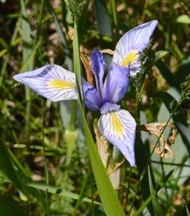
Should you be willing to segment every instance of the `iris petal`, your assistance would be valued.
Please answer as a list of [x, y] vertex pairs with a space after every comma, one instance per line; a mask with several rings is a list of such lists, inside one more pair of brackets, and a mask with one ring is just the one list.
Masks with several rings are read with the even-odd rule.
[[139, 55], [148, 44], [150, 42], [150, 38], [158, 22], [155, 20], [148, 22], [138, 26], [132, 29], [123, 35], [118, 42], [116, 46], [113, 57], [113, 61], [119, 65], [128, 66], [129, 63], [132, 71], [134, 66], [134, 73], [131, 74], [132, 76], [137, 74], [136, 73], [138, 72], [140, 63], [138, 60], [139, 60]]
[[105, 80], [103, 88], [103, 98], [105, 101], [109, 101], [111, 103], [118, 103], [125, 95], [128, 89], [130, 81], [129, 78], [130, 68], [128, 67], [124, 67], [120, 66], [113, 62], [112, 62], [109, 68], [109, 71]]
[[134, 119], [128, 111], [122, 110], [121, 109], [117, 111], [110, 112], [101, 116], [98, 123], [99, 128], [101, 132], [107, 140], [115, 146], [124, 156], [127, 159], [131, 166], [135, 166], [134, 144], [135, 140], [136, 127], [136, 123]]
[[92, 68], [92, 72], [93, 72], [95, 78], [97, 91], [98, 91], [100, 95], [101, 97], [101, 93], [103, 88], [103, 80], [105, 68], [105, 64], [104, 59], [102, 54], [99, 50], [95, 49], [93, 49], [91, 57]]
[[116, 111], [120, 110], [120, 106], [116, 104], [107, 102], [105, 102], [101, 108], [100, 110], [101, 114], [107, 114], [109, 112]]
[[128, 66], [130, 63], [130, 66], [134, 64], [138, 59], [139, 57], [138, 50], [133, 50], [129, 52], [126, 57], [122, 60], [121, 65], [124, 66]]
[[98, 93], [96, 88], [91, 85], [84, 80], [83, 79], [83, 84], [84, 98], [85, 104], [88, 109], [94, 111], [99, 111], [99, 110], [101, 107], [103, 102], [100, 97]]
[[14, 76], [13, 78], [17, 81], [24, 84], [33, 90], [40, 95], [52, 101], [59, 101], [64, 100], [77, 99], [78, 97], [76, 89], [76, 81], [75, 74], [65, 69], [58, 65], [48, 65], [32, 71], [19, 74]]

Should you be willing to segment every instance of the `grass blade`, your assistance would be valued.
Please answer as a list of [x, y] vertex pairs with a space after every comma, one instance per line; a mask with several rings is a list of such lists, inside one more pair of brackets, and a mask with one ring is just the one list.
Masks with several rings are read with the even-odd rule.
[[10, 156], [9, 152], [4, 144], [2, 139], [0, 137], [0, 169], [4, 174], [15, 186], [23, 195], [23, 197], [22, 198], [26, 200], [27, 194], [27, 193], [24, 187], [22, 186], [24, 185], [23, 183], [18, 176], [16, 171], [13, 165], [13, 163]]
[[111, 46], [106, 46], [110, 43], [112, 36], [112, 32], [111, 28], [110, 21], [107, 11], [106, 6], [106, 1], [102, 0], [94, 0], [95, 13], [97, 21], [98, 29], [100, 37], [101, 48], [107, 48]]
[[152, 177], [150, 169], [150, 165], [148, 168], [148, 173], [149, 185], [150, 191], [152, 198], [152, 204], [155, 216], [156, 215], [164, 215], [162, 216], [166, 215], [166, 212], [163, 211], [161, 206], [157, 200], [156, 192], [156, 188], [155, 190], [153, 182], [152, 179]]
[[[21, 10], [21, 28], [20, 32], [23, 42], [23, 62], [22, 67], [24, 67], [24, 69], [28, 70], [28, 71], [32, 69], [33, 65], [33, 58], [30, 58], [29, 57], [31, 53], [32, 52], [32, 48], [31, 31], [30, 26], [27, 17], [27, 13], [25, 5], [25, 2], [22, 0], [20, 0]], [[30, 96], [30, 91], [28, 87], [25, 87], [25, 93], [26, 101], [28, 101], [28, 103], [26, 105], [26, 124], [27, 122], [26, 129], [26, 136], [25, 134], [26, 139], [27, 139], [29, 132], [29, 126], [31, 110]], [[30, 59], [29, 61], [27, 60], [28, 58]], [[27, 66], [24, 66], [25, 65]]]
[[[80, 100], [79, 99], [79, 104], [84, 131], [87, 143], [92, 169], [95, 179], [99, 194], [105, 211], [107, 215], [111, 216], [120, 215], [120, 216], [124, 215], [123, 211], [115, 192], [107, 175], [104, 167], [99, 155], [95, 144], [86, 120], [85, 114], [83, 110], [83, 106]], [[74, 70], [76, 73], [79, 86], [79, 88], [82, 88], [81, 82], [80, 65], [79, 45], [78, 40], [77, 26], [75, 22], [74, 31], [74, 40], [73, 44], [74, 56]]]

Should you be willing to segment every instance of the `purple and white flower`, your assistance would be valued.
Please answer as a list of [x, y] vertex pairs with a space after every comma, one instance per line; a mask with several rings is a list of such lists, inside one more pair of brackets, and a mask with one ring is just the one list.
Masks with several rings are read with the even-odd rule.
[[[119, 102], [123, 99], [128, 90], [130, 82], [129, 76], [135, 76], [140, 70], [140, 64], [139, 57], [143, 50], [148, 45], [151, 36], [157, 24], [157, 21], [151, 21], [135, 28], [123, 35], [117, 44], [112, 61], [107, 70], [102, 53], [98, 50], [94, 49], [91, 56], [92, 70], [95, 80], [95, 86], [93, 86], [84, 80], [82, 81], [83, 99], [87, 108], [92, 111], [96, 112], [100, 112], [100, 117], [98, 123], [99, 129], [105, 138], [117, 148], [125, 157], [131, 166], [135, 166], [135, 159], [134, 148], [136, 129], [136, 122], [129, 112], [120, 108]], [[17, 81], [22, 83], [29, 87], [40, 95], [52, 101], [57, 101], [78, 99], [78, 93], [75, 74], [55, 64], [53, 65], [48, 65], [32, 71], [19, 74], [13, 77]]]
[[116, 45], [116, 46], [113, 57], [113, 62], [122, 66], [126, 66], [130, 65], [130, 76], [135, 76], [140, 70], [141, 63], [139, 58], [145, 48], [146, 48], [150, 41], [150, 38], [158, 23], [157, 19], [152, 21], [148, 22], [140, 25], [132, 29], [124, 34], [120, 39]]

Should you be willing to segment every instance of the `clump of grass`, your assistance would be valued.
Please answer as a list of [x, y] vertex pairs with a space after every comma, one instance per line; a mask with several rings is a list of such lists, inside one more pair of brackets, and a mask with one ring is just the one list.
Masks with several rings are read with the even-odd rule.
[[[157, 2], [125, 1], [121, 2], [111, 1], [50, 1], [31, 2], [20, 0], [11, 4], [7, 1], [1, 1], [0, 8], [3, 12], [3, 18], [0, 18], [0, 63], [0, 90], [1, 94], [0, 105], [1, 132], [0, 151], [0, 177], [1, 181], [0, 194], [1, 206], [0, 215], [70, 215], [106, 215], [114, 215], [114, 208], [126, 214], [142, 215], [149, 211], [153, 215], [188, 215], [190, 202], [188, 197], [189, 185], [189, 162], [190, 148], [189, 125], [190, 121], [189, 108], [189, 71], [190, 61], [188, 57], [189, 43], [189, 29], [186, 24], [176, 23], [176, 17], [188, 13], [188, 5], [186, 1]], [[171, 120], [176, 126], [178, 133], [175, 144], [171, 146], [175, 154], [175, 158], [165, 160], [152, 153], [150, 158], [149, 136], [143, 133], [138, 135], [137, 142], [140, 147], [139, 165], [135, 168], [130, 168], [124, 163], [121, 168], [121, 178], [120, 187], [115, 194], [98, 157], [93, 139], [94, 135], [87, 125], [82, 103], [78, 106], [77, 102], [52, 103], [43, 99], [23, 86], [15, 83], [12, 78], [15, 74], [51, 63], [59, 64], [78, 74], [78, 83], [85, 72], [80, 63], [80, 46], [89, 54], [94, 47], [113, 49], [121, 35], [138, 24], [153, 19], [157, 19], [159, 24], [154, 36], [154, 44], [147, 48], [143, 59], [147, 64], [139, 75], [122, 104], [135, 114], [134, 107], [138, 110], [136, 119], [141, 124], [153, 121], [161, 122]], [[170, 53], [162, 55], [158, 60], [157, 50], [166, 50]], [[73, 32], [74, 42], [69, 36], [68, 32]], [[162, 82], [163, 88], [159, 88], [159, 82]], [[113, 210], [110, 206], [114, 200]], [[170, 22], [169, 26], [167, 16]]]

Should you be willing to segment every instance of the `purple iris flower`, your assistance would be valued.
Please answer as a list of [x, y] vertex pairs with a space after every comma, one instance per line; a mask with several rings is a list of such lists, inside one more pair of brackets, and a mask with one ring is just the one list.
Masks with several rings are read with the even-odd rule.
[[[144, 48], [148, 45], [151, 36], [157, 24], [157, 20], [155, 20], [136, 27], [123, 35], [117, 44], [116, 49], [114, 53], [113, 60], [107, 70], [102, 53], [96, 49], [94, 49], [91, 56], [92, 70], [95, 80], [95, 86], [91, 85], [83, 79], [82, 86], [84, 98], [83, 99], [87, 108], [92, 111], [96, 112], [100, 112], [100, 117], [98, 121], [98, 125], [99, 129], [105, 138], [117, 148], [125, 157], [131, 166], [135, 166], [134, 146], [136, 130], [136, 122], [129, 112], [120, 108], [119, 102], [123, 99], [128, 89], [130, 81], [129, 76], [135, 76], [140, 70], [140, 60], [139, 58]], [[15, 80], [24, 84], [42, 96], [52, 101], [60, 101], [65, 100], [78, 99], [78, 92], [75, 74], [65, 69], [58, 65], [48, 65], [32, 71], [19, 74], [13, 77]]]
[[92, 65], [92, 71], [94, 75], [95, 79], [95, 86], [88, 84], [85, 80], [83, 83], [84, 98], [85, 104], [89, 110], [96, 111], [100, 111], [101, 115], [98, 124], [99, 129], [106, 139], [116, 147], [123, 154], [130, 164], [131, 166], [135, 166], [134, 146], [136, 123], [134, 119], [128, 111], [121, 109], [118, 104], [125, 95], [128, 89], [130, 80], [129, 79], [129, 75], [130, 71], [129, 67], [124, 67], [120, 66], [113, 62], [109, 65], [108, 71], [105, 70], [105, 64], [102, 53], [95, 49], [92, 53], [91, 59]]

